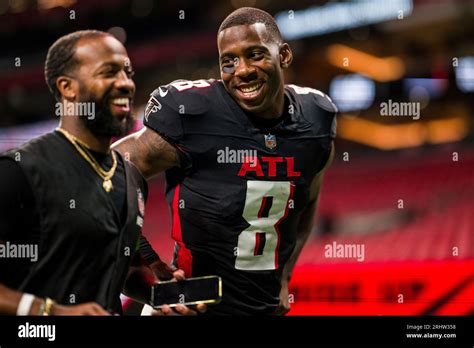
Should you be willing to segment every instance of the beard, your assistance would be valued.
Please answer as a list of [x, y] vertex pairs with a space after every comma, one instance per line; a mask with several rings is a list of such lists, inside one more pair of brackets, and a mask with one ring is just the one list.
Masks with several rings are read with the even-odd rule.
[[[114, 116], [111, 111], [109, 102], [110, 100], [110, 91], [109, 89], [102, 98], [98, 99], [91, 96], [81, 101], [95, 104], [95, 114], [93, 118], [84, 117], [80, 117], [87, 129], [94, 135], [102, 137], [120, 137], [126, 135], [132, 130], [134, 123], [134, 119], [131, 111], [123, 117]], [[87, 95], [84, 90], [80, 95]], [[132, 105], [130, 105], [130, 110], [132, 109]]]

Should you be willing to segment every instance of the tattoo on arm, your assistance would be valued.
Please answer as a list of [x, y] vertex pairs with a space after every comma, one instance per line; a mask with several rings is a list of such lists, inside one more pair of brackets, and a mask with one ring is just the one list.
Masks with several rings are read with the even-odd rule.
[[130, 160], [140, 171], [145, 178], [148, 179], [161, 172], [181, 164], [179, 158], [176, 148], [163, 139], [158, 133], [145, 127], [141, 130], [124, 138], [111, 146], [121, 153], [126, 160]]

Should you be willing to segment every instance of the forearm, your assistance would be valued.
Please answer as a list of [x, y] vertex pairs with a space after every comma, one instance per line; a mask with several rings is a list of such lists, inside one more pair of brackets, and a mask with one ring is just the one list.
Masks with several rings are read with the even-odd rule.
[[165, 280], [169, 280], [173, 278], [173, 273], [175, 269], [171, 267], [166, 263], [161, 260], [159, 256], [145, 237], [141, 234], [140, 241], [140, 254], [144, 262], [153, 272], [156, 277], [161, 281]]
[[168, 169], [180, 165], [179, 157], [175, 148], [167, 142], [157, 133], [144, 127], [143, 129], [124, 138], [111, 145], [113, 149], [121, 153], [125, 159], [131, 161], [138, 169], [146, 179], [148, 179]]
[[161, 261], [160, 257], [159, 256], [148, 241], [145, 236], [141, 235], [140, 238], [140, 253], [144, 260], [147, 265], [149, 266], [155, 262], [160, 261]]
[[147, 180], [152, 174], [150, 172], [150, 165], [145, 157], [140, 155], [140, 150], [139, 137], [140, 131], [129, 135], [112, 144], [111, 148], [117, 151], [127, 160], [132, 162], [138, 169]]
[[[17, 315], [18, 306], [23, 295], [24, 294], [20, 292], [7, 287], [0, 283], [0, 314], [5, 315]], [[38, 315], [40, 308], [44, 301], [44, 299], [39, 298], [35, 297], [33, 302], [27, 315]]]
[[143, 262], [139, 265], [131, 267], [123, 289], [124, 294], [140, 302], [145, 303], [149, 303], [151, 296], [151, 287], [158, 282], [158, 278], [157, 278], [152, 270]]
[[140, 239], [140, 246], [139, 253], [135, 255], [124, 287], [124, 294], [141, 302], [148, 302], [151, 294], [151, 286], [161, 280], [169, 280], [173, 278], [173, 269], [167, 264], [163, 262], [145, 237], [141, 234]]

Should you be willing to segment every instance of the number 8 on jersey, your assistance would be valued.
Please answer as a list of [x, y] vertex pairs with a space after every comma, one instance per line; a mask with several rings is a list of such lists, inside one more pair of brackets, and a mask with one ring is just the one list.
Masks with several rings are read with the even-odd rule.
[[241, 270], [250, 270], [254, 271], [263, 270], [273, 270], [278, 269], [278, 250], [280, 238], [278, 228], [279, 223], [287, 216], [288, 212], [289, 201], [292, 197], [293, 185], [291, 182], [270, 181], [261, 181], [249, 180], [247, 183], [247, 190], [243, 216], [250, 226], [239, 235], [237, 249], [237, 255], [235, 263], [235, 268]]

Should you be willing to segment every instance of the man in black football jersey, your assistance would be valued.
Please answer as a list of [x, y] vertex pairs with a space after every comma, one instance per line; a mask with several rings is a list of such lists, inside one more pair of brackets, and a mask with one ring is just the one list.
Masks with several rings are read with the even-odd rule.
[[[132, 297], [145, 301], [149, 300], [150, 286], [159, 280], [155, 277], [183, 279], [181, 270], [173, 271], [155, 255], [136, 253], [141, 240], [147, 185], [138, 170], [110, 147], [112, 137], [125, 135], [131, 128], [133, 120], [131, 108], [135, 85], [131, 77], [133, 72], [126, 50], [117, 39], [105, 32], [88, 30], [71, 33], [57, 40], [49, 49], [45, 67], [46, 82], [62, 109], [59, 128], [0, 156], [0, 315], [104, 315], [121, 312], [120, 294], [123, 289]], [[182, 306], [176, 310], [182, 314], [196, 314], [189, 308]], [[171, 313], [170, 308], [164, 308], [162, 314]]]
[[144, 129], [124, 139], [115, 145], [120, 152], [127, 154], [145, 176], [150, 177], [166, 169], [167, 190], [166, 197], [172, 209], [173, 237], [176, 242], [174, 264], [184, 270], [187, 277], [216, 274], [223, 278], [223, 298], [220, 304], [209, 308], [208, 314], [284, 314], [289, 310], [288, 285], [292, 271], [312, 228], [322, 176], [332, 157], [337, 111], [328, 96], [317, 90], [284, 84], [283, 70], [291, 64], [292, 53], [288, 44], [284, 43], [273, 17], [266, 12], [253, 8], [241, 8], [229, 15], [220, 26], [217, 39], [222, 80], [177, 81], [158, 88], [152, 93], [144, 114]]

